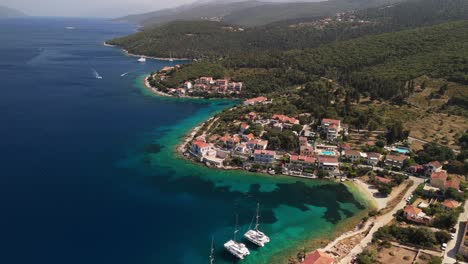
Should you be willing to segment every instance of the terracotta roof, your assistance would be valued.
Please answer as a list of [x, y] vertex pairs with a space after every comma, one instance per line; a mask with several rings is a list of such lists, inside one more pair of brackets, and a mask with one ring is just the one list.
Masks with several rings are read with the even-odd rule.
[[303, 264], [333, 264], [334, 262], [334, 258], [327, 254], [321, 251], [317, 250], [312, 253], [307, 255], [302, 263]]
[[315, 158], [313, 157], [309, 157], [298, 155], [291, 155], [290, 157], [290, 161], [301, 161], [307, 163], [315, 163]]
[[320, 163], [334, 163], [338, 164], [339, 162], [337, 157], [326, 156], [320, 155], [318, 158]]
[[389, 179], [383, 177], [377, 176], [376, 177], [375, 176], [376, 180], [382, 183], [389, 184], [387, 183], [391, 183], [391, 181], [393, 180]]
[[207, 143], [202, 141], [195, 141], [191, 144], [195, 145], [200, 148], [208, 147], [211, 145]]
[[455, 209], [453, 208], [458, 208], [460, 205], [461, 204], [457, 201], [451, 199], [447, 199], [442, 202], [442, 205], [448, 208]]
[[259, 97], [248, 99], [245, 101], [250, 104], [255, 103], [264, 102], [268, 100], [266, 97], [261, 96]]
[[361, 154], [361, 152], [357, 150], [345, 150], [345, 155], [348, 156], [348, 155], [355, 156], [360, 156]]
[[240, 127], [245, 129], [249, 127], [249, 125], [248, 124], [244, 122], [244, 123], [241, 124]]
[[441, 171], [439, 172], [433, 172], [431, 175], [431, 179], [439, 179], [446, 180], [448, 176], [446, 172], [445, 171]]
[[413, 215], [417, 215], [422, 212], [422, 210], [418, 208], [411, 205], [407, 205], [404, 209], [404, 211], [406, 214]]
[[375, 158], [379, 159], [381, 156], [381, 154], [380, 153], [372, 152], [368, 152], [367, 154], [366, 152], [367, 158]]
[[410, 157], [407, 156], [405, 155], [387, 155], [386, 160], [389, 160], [402, 162]]
[[296, 118], [290, 117], [280, 114], [275, 114], [271, 117], [274, 119], [278, 120], [283, 123], [287, 123], [286, 122], [293, 124], [297, 122], [298, 120]]
[[432, 161], [428, 163], [430, 165], [434, 167], [435, 168], [440, 168], [443, 166], [439, 163], [441, 162], [436, 161]]
[[455, 178], [451, 180], [450, 180], [445, 183], [445, 187], [448, 188], [453, 188], [457, 190], [461, 189], [460, 188], [459, 184], [459, 180]]
[[332, 124], [337, 125], [339, 126], [341, 122], [342, 121], [335, 119], [330, 119], [324, 118], [321, 123], [322, 125], [325, 124]]
[[250, 134], [244, 135], [244, 139], [245, 138], [250, 141], [251, 140], [255, 138], [255, 137], [252, 133], [248, 133]]

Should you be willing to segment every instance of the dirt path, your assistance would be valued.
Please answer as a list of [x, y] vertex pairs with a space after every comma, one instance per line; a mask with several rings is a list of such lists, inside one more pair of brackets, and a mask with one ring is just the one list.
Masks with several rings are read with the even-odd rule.
[[[392, 221], [396, 212], [405, 207], [406, 203], [405, 199], [401, 199], [401, 201], [391, 210], [387, 213], [378, 217], [375, 221], [373, 226], [370, 231], [367, 235], [358, 245], [353, 248], [347, 256], [342, 259], [339, 263], [346, 264], [350, 263], [353, 257], [361, 253], [367, 245], [371, 243], [374, 233], [381, 227], [385, 226], [391, 221]], [[406, 192], [403, 197], [407, 196], [415, 190], [419, 184], [423, 182], [423, 179], [418, 178], [414, 177], [411, 177], [414, 183]]]

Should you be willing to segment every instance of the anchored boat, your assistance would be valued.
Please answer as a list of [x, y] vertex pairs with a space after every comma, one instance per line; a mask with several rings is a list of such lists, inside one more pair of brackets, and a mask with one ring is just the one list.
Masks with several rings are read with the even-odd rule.
[[237, 228], [238, 217], [236, 214], [236, 222], [233, 239], [228, 241], [224, 244], [224, 248], [229, 252], [236, 257], [240, 259], [244, 259], [245, 256], [250, 254], [250, 252], [246, 246], [242, 243], [236, 241], [236, 235], [238, 231]]
[[259, 203], [257, 203], [256, 219], [256, 223], [255, 228], [247, 231], [243, 236], [251, 242], [261, 247], [263, 247], [266, 243], [270, 242], [270, 240], [268, 236], [267, 236], [262, 232], [258, 229], [259, 225]]

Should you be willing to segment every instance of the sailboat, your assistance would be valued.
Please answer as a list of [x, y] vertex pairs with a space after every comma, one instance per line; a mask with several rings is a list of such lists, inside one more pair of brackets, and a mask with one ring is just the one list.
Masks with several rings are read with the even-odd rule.
[[172, 52], [170, 52], [170, 56], [169, 61], [172, 62], [174, 61], [172, 57]]
[[214, 242], [214, 238], [212, 237], [211, 245], [210, 260], [210, 264], [214, 264], [214, 245], [213, 247]]
[[244, 259], [245, 256], [250, 254], [250, 252], [246, 246], [242, 243], [236, 241], [236, 236], [238, 231], [237, 228], [238, 221], [238, 217], [236, 214], [236, 223], [234, 231], [234, 235], [233, 239], [228, 241], [224, 244], [224, 248], [231, 253], [231, 254], [240, 259]]
[[251, 242], [261, 247], [263, 247], [266, 243], [270, 242], [270, 240], [268, 236], [267, 236], [262, 232], [258, 229], [259, 225], [259, 203], [257, 203], [256, 222], [255, 228], [247, 231], [243, 236]]

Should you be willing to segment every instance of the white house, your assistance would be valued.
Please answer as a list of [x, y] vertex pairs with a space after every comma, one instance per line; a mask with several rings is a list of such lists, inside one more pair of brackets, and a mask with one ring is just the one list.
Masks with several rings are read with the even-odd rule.
[[276, 153], [275, 151], [267, 150], [261, 150], [257, 149], [254, 153], [254, 161], [258, 163], [263, 163], [270, 164], [274, 162], [275, 160]]

